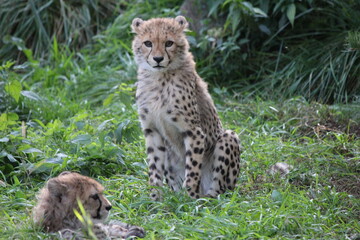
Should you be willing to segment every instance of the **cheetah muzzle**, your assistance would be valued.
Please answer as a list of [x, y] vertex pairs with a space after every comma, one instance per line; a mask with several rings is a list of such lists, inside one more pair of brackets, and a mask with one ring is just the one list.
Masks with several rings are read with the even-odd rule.
[[[180, 16], [173, 18], [156, 18], [145, 21], [138, 18], [134, 19], [131, 26], [135, 36], [131, 46], [138, 66], [138, 76], [136, 98], [141, 125], [145, 136], [149, 174], [149, 183], [153, 186], [163, 186], [163, 179], [175, 192], [184, 187], [192, 198], [197, 198], [205, 196], [215, 197], [228, 189], [234, 189], [239, 172], [240, 146], [238, 136], [232, 131], [223, 129], [212, 99], [207, 90], [207, 85], [197, 74], [193, 57], [189, 50], [189, 44], [184, 33], [188, 24], [184, 17]], [[150, 196], [156, 200], [160, 197], [155, 187]]]

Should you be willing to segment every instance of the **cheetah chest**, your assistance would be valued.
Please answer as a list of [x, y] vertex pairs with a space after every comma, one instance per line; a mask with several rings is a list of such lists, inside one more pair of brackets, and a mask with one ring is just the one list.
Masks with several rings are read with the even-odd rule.
[[137, 102], [139, 114], [143, 129], [149, 128], [156, 129], [163, 138], [180, 152], [184, 151], [182, 131], [184, 132], [184, 121], [183, 116], [190, 115], [187, 111], [189, 110], [184, 100], [189, 99], [190, 95], [183, 84], [177, 83], [175, 79], [164, 78], [159, 80], [147, 81], [139, 82], [136, 95], [137, 95]]

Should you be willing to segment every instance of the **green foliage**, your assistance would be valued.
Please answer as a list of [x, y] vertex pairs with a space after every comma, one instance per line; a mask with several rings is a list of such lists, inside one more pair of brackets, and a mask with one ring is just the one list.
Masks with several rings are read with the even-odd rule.
[[[259, 95], [265, 98], [281, 97], [285, 99], [291, 97], [299, 95], [303, 96], [310, 100], [314, 100], [326, 103], [358, 101], [360, 89], [360, 81], [359, 58], [357, 48], [356, 33], [359, 29], [360, 23], [358, 16], [359, 2], [350, 0], [342, 1], [335, 0], [325, 1], [298, 1], [294, 0], [270, 1], [245, 1], [231, 0], [223, 2], [219, 1], [212, 1], [208, 3], [209, 15], [214, 21], [204, 21], [203, 34], [199, 34], [197, 45], [201, 51], [195, 51], [203, 75], [210, 81], [216, 84], [233, 88], [247, 95]], [[351, 47], [346, 48], [347, 41]]]
[[348, 32], [347, 42], [348, 42], [350, 50], [360, 50], [360, 32]]
[[[206, 18], [201, 20], [202, 28], [196, 36], [193, 32], [190, 37], [201, 75], [213, 84], [229, 87], [246, 95], [259, 95], [264, 98], [280, 97], [287, 98], [300, 95], [312, 100], [328, 103], [357, 101], [360, 87], [359, 79], [358, 34], [360, 24], [358, 14], [359, 2], [350, 0], [342, 1], [337, 0], [321, 1], [308, 0], [304, 1], [297, 0], [265, 1], [253, 0], [249, 1], [237, 0], [218, 1], [214, 0], [200, 3], [208, 12]], [[7, 59], [24, 60], [25, 55], [28, 60], [30, 55], [48, 57], [52, 48], [57, 49], [57, 44], [64, 45], [71, 49], [78, 49], [91, 41], [99, 46], [112, 47], [112, 51], [104, 51], [108, 56], [109, 62], [103, 58], [103, 65], [112, 64], [111, 60], [119, 53], [118, 48], [125, 49], [118, 56], [122, 58], [128, 53], [131, 37], [128, 26], [134, 17], [141, 17], [147, 19], [153, 17], [171, 17], [178, 15], [179, 5], [183, 2], [178, 0], [160, 1], [83, 1], [61, 2], [40, 0], [30, 1], [15, 0], [17, 1], [5, 1], [0, 11], [0, 34], [5, 45], [0, 50], [0, 58]], [[115, 27], [109, 26], [104, 33], [100, 33], [106, 24], [111, 24], [112, 19]], [[92, 51], [94, 46], [89, 46], [87, 50]], [[130, 56], [126, 56], [122, 61], [128, 60]], [[56, 57], [56, 51], [52, 55]]]
[[115, 15], [120, 13], [122, 1], [108, 0], [62, 1], [33, 0], [29, 1], [19, 0], [4, 0], [1, 2], [0, 15], [0, 35], [6, 47], [0, 48], [0, 59], [16, 58], [20, 52], [15, 51], [17, 46], [21, 52], [23, 46], [26, 46], [34, 51], [36, 57], [42, 56], [46, 55], [51, 45], [52, 39], [56, 38], [59, 42], [64, 43], [75, 48], [78, 48], [90, 42], [93, 36], [98, 33], [102, 26], [109, 22]]
[[10, 82], [6, 85], [5, 86], [5, 90], [11, 97], [15, 99], [16, 102], [20, 101], [19, 100], [20, 95], [22, 88], [21, 83], [19, 81], [15, 80], [16, 81]]

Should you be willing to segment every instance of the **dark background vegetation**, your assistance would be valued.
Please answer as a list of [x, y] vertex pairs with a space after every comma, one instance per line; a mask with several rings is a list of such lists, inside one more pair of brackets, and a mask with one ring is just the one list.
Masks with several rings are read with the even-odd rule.
[[131, 36], [128, 26], [135, 13], [145, 19], [153, 16], [153, 12], [163, 8], [163, 16], [172, 17], [180, 13], [188, 17], [193, 31], [189, 33], [193, 51], [196, 57], [199, 70], [207, 81], [247, 96], [259, 96], [269, 99], [282, 97], [287, 98], [300, 95], [307, 99], [326, 103], [359, 101], [360, 87], [359, 39], [360, 17], [359, 18], [360, 2], [352, 0], [281, 0], [277, 1], [265, 0], [244, 1], [240, 0], [178, 1], [174, 0], [154, 2], [150, 1], [84, 0], [69, 1], [39, 0], [2, 0], [0, 12], [0, 34], [1, 38], [0, 57], [1, 61], [14, 60], [18, 63], [26, 60], [24, 49], [31, 49], [35, 58], [48, 59], [54, 39], [62, 46], [74, 51], [85, 47], [89, 43], [99, 41], [94, 35], [99, 34], [112, 24], [116, 24], [121, 31], [117, 32], [119, 39], [129, 46]]

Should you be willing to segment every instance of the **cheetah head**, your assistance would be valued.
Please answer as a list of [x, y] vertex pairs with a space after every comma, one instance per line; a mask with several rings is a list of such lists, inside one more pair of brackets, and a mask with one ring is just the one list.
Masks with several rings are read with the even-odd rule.
[[179, 16], [175, 18], [156, 18], [145, 21], [139, 18], [134, 19], [131, 26], [135, 36], [132, 44], [132, 48], [135, 56], [135, 59], [140, 68], [146, 69], [152, 71], [165, 71], [168, 69], [175, 69], [183, 64], [185, 58], [184, 55], [188, 54], [189, 45], [184, 32], [189, 24], [183, 16]]
[[[45, 187], [41, 191], [38, 197], [39, 201], [33, 212], [35, 223], [41, 224], [48, 232], [57, 231], [64, 228], [75, 228], [82, 225], [73, 212], [74, 209], [79, 209], [77, 200], [79, 199], [85, 210], [90, 216], [93, 222], [96, 223], [104, 222], [109, 215], [109, 211], [112, 207], [110, 203], [103, 194], [104, 188], [102, 185], [93, 179], [74, 172], [63, 172], [58, 177], [52, 178], [48, 181]], [[71, 226], [66, 226], [67, 222], [72, 222]]]
[[90, 216], [95, 224], [97, 222], [102, 222], [109, 216], [109, 211], [112, 207], [110, 203], [103, 194], [104, 188], [102, 185], [93, 179], [79, 174], [74, 172], [63, 172], [56, 178], [50, 179], [47, 184], [49, 192], [55, 200], [64, 205], [64, 209], [68, 207], [76, 208], [77, 204], [77, 199], [80, 200], [85, 210]]

